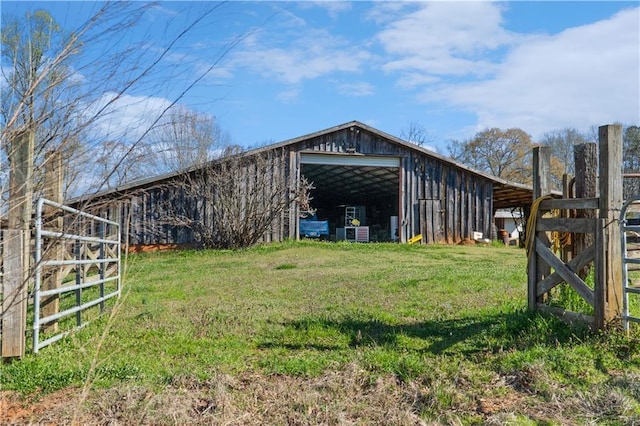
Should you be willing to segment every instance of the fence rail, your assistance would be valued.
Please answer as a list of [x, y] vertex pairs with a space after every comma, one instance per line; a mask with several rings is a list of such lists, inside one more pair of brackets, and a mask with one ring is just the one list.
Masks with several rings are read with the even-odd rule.
[[[33, 331], [33, 353], [66, 336], [72, 331], [89, 324], [82, 316], [83, 312], [98, 305], [102, 312], [106, 301], [120, 295], [121, 291], [121, 280], [120, 255], [121, 251], [119, 223], [74, 209], [65, 205], [42, 198], [38, 201], [36, 210], [35, 261], [35, 269]], [[58, 332], [57, 321], [75, 314], [76, 324], [74, 329]], [[74, 302], [60, 310], [58, 301], [66, 295], [75, 296]], [[64, 230], [56, 229], [44, 229], [49, 226], [61, 223], [57, 219], [64, 218]], [[45, 326], [51, 336], [41, 341], [41, 333]], [[56, 302], [53, 309], [49, 308], [45, 311], [43, 305], [51, 304], [52, 299]], [[65, 278], [74, 270], [75, 278], [65, 282]], [[96, 288], [95, 292], [88, 295], [82, 292]], [[111, 285], [110, 289], [105, 288], [107, 284]], [[55, 283], [47, 282], [53, 278]], [[43, 212], [47, 205], [47, 214]]]

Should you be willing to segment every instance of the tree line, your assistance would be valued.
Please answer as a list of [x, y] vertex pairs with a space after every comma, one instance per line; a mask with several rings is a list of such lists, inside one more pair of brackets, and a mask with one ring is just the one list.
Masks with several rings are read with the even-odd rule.
[[[477, 170], [514, 182], [531, 184], [532, 178], [531, 151], [534, 146], [545, 145], [552, 149], [551, 170], [553, 183], [557, 190], [561, 188], [563, 174], [575, 175], [574, 164], [574, 146], [581, 144], [598, 142], [597, 127], [593, 126], [587, 135], [573, 128], [566, 128], [544, 133], [539, 142], [534, 142], [529, 134], [518, 128], [503, 129], [491, 128], [478, 132], [470, 139], [459, 141], [451, 141], [447, 148], [451, 158]], [[623, 173], [640, 173], [640, 127], [636, 125], [624, 126], [623, 139]], [[640, 179], [625, 179], [625, 196], [640, 194]]]

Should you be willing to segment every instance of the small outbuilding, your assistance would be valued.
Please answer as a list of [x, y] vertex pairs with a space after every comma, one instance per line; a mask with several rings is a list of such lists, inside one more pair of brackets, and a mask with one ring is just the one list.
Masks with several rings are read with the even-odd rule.
[[[496, 238], [494, 215], [498, 209], [526, 207], [532, 202], [532, 187], [507, 181], [472, 169], [449, 158], [356, 121], [344, 124], [243, 153], [244, 165], [261, 156], [274, 162], [271, 168], [272, 179], [287, 182], [288, 191], [298, 186], [302, 177], [313, 184], [311, 204], [315, 212], [314, 220], [326, 222], [321, 228], [325, 237], [331, 240], [376, 241], [395, 241], [404, 242], [421, 237], [423, 243], [455, 243], [476, 237]], [[170, 199], [176, 202], [174, 183], [187, 178], [199, 170], [193, 169], [138, 181], [72, 201], [75, 206], [105, 210], [110, 218], [120, 221], [129, 244], [193, 244], [193, 233], [183, 224], [158, 221], [160, 208]], [[276, 241], [301, 238], [300, 221], [303, 215], [298, 204], [292, 202], [273, 219], [262, 237], [262, 241]], [[216, 213], [207, 210], [206, 203], [182, 198], [185, 204], [181, 216], [203, 217]]]

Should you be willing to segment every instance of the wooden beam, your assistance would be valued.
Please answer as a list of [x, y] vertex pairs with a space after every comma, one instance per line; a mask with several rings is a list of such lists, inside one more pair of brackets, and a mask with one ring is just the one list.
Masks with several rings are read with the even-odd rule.
[[[596, 205], [582, 209], [576, 209], [576, 218], [596, 218], [599, 205], [599, 199], [597, 198], [597, 188], [598, 182], [597, 177], [598, 157], [597, 144], [593, 143], [587, 143], [585, 144], [579, 144], [574, 146], [574, 156], [576, 180], [575, 181], [575, 198], [587, 198], [596, 200]], [[576, 255], [595, 243], [593, 234], [576, 234], [574, 240], [574, 251]], [[577, 272], [579, 276], [584, 279], [589, 273], [590, 267], [586, 266]]]
[[540, 210], [565, 209], [575, 209], [579, 210], [586, 209], [599, 209], [599, 198], [572, 198], [570, 199], [554, 199], [544, 200], [540, 205]]
[[22, 230], [11, 229], [3, 231], [3, 265], [4, 271], [3, 280], [2, 323], [2, 358], [9, 358], [22, 357], [25, 353], [25, 342], [27, 299], [28, 295], [26, 283], [24, 279], [23, 250], [24, 243]]
[[592, 306], [594, 306], [594, 293], [575, 272], [570, 269], [554, 254], [549, 249], [543, 242], [536, 238], [536, 251], [544, 261], [558, 273], [571, 287], [575, 289], [578, 294], [583, 298]]
[[584, 218], [580, 219], [576, 218], [539, 218], [536, 223], [536, 232], [545, 231], [557, 231], [562, 232], [585, 233], [592, 233], [595, 231], [596, 223], [596, 219], [590, 219]]
[[[535, 235], [528, 236], [528, 238], [535, 238], [536, 242], [529, 253], [528, 270], [528, 306], [531, 311], [537, 309], [538, 302], [542, 302], [544, 298], [538, 297], [537, 284], [550, 274], [550, 267], [541, 260], [536, 249], [537, 240], [539, 239], [541, 244], [549, 247], [549, 242], [545, 232], [538, 232], [532, 231]], [[541, 146], [533, 148], [533, 200], [545, 195], [549, 195], [551, 191], [550, 176], [551, 149], [547, 146]]]
[[623, 200], [622, 155], [622, 125], [607, 125], [599, 127], [600, 183], [600, 208], [599, 217], [606, 220], [607, 235], [605, 241], [607, 255], [605, 261], [606, 276], [605, 291], [606, 296], [603, 322], [606, 323], [621, 316], [622, 310], [622, 267], [621, 236], [620, 227], [618, 222]]
[[[570, 261], [570, 262], [565, 265], [574, 272], [579, 270], [594, 259], [596, 252], [596, 247], [592, 245]], [[557, 272], [555, 272], [542, 281], [538, 283], [538, 296], [542, 296], [564, 280]]]
[[571, 325], [580, 324], [585, 324], [589, 327], [594, 328], [594, 317], [589, 315], [568, 311], [564, 309], [559, 307], [551, 306], [544, 304], [539, 304], [538, 308], [540, 311], [555, 315], [556, 316], [563, 321]]

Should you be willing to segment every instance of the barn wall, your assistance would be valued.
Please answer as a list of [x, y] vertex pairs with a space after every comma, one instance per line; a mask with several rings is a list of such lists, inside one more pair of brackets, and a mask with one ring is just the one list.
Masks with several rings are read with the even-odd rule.
[[[138, 188], [115, 194], [108, 198], [92, 200], [91, 206], [84, 209], [98, 215], [102, 215], [109, 211], [116, 211], [122, 228], [123, 242], [133, 245], [178, 244], [194, 244], [196, 226], [211, 227], [214, 213], [211, 198], [215, 196], [215, 191], [209, 191], [210, 185], [200, 193], [186, 182], [203, 179], [192, 174], [184, 175]], [[297, 181], [295, 177], [290, 177], [289, 164], [289, 149], [279, 149], [268, 153], [271, 163], [267, 170], [260, 170], [260, 179], [255, 166], [250, 163], [243, 165], [238, 175], [244, 179], [243, 185], [253, 187], [264, 194], [258, 202], [266, 208], [270, 202], [268, 193], [282, 182], [293, 186]], [[281, 241], [292, 236], [290, 208], [294, 207], [296, 203], [286, 203], [287, 207], [278, 213], [263, 236], [262, 241]], [[263, 175], [267, 183], [257, 187], [256, 182], [263, 182]], [[286, 187], [285, 196], [290, 197], [289, 185]], [[247, 203], [246, 199], [237, 202]]]
[[419, 234], [423, 234], [423, 241], [427, 243], [456, 243], [466, 238], [472, 238], [474, 232], [481, 232], [486, 236], [490, 235], [492, 215], [492, 206], [493, 186], [491, 181], [467, 172], [440, 160], [416, 151], [408, 151], [403, 161], [404, 167], [403, 181], [405, 194], [404, 205], [407, 238]]

